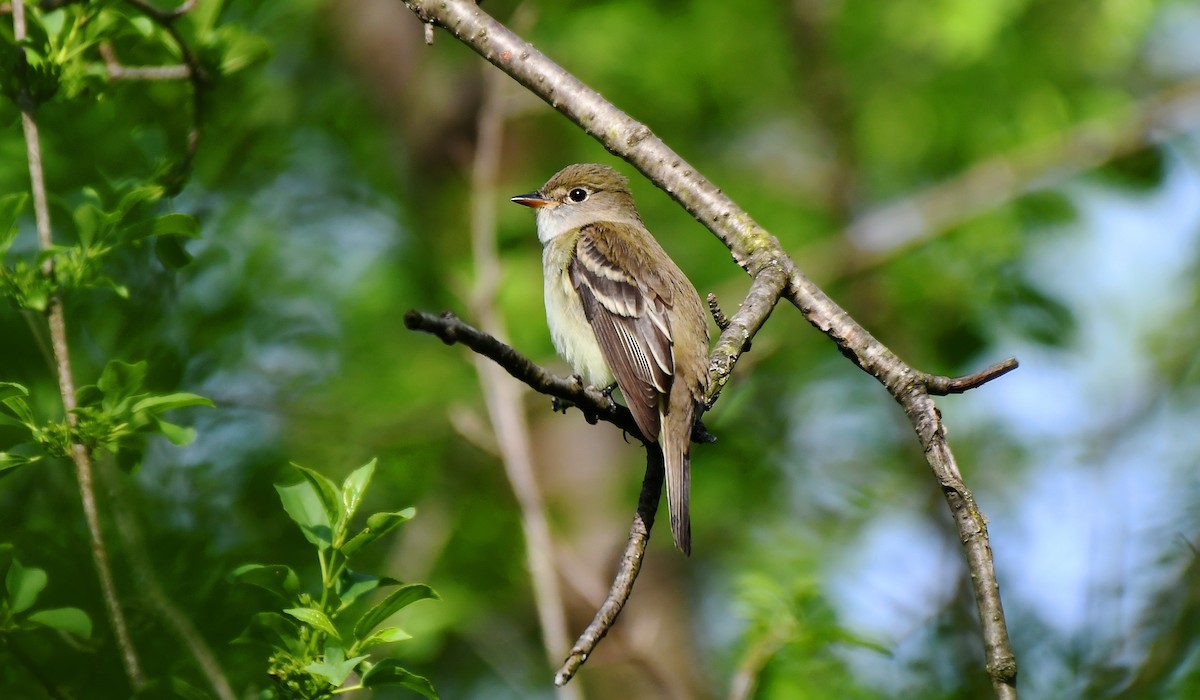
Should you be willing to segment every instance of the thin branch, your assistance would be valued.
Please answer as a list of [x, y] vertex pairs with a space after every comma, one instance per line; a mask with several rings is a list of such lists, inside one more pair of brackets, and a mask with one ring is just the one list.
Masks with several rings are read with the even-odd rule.
[[709, 385], [705, 400], [706, 410], [711, 409], [719, 397], [741, 355], [748, 350], [752, 339], [765, 322], [775, 307], [786, 279], [779, 266], [770, 266], [760, 271], [756, 276], [746, 297], [735, 314], [728, 319], [710, 354], [709, 371]]
[[104, 61], [105, 70], [108, 77], [111, 81], [124, 80], [168, 80], [191, 79], [191, 68], [186, 65], [154, 66], [127, 66], [121, 63], [117, 57], [114, 49], [109, 42], [100, 43], [99, 50]]
[[[475, 364], [504, 469], [520, 508], [526, 555], [547, 659], [553, 665], [568, 646], [567, 623], [554, 554], [555, 550], [541, 490], [534, 470], [532, 442], [518, 385], [506, 379], [500, 367], [476, 354]], [[501, 73], [482, 63], [484, 93], [477, 124], [478, 136], [472, 172], [471, 238], [477, 276], [471, 305], [485, 332], [495, 336], [508, 336], [504, 322], [496, 307], [496, 294], [501, 278], [501, 267], [496, 240], [497, 179], [503, 140], [505, 89], [509, 83]], [[573, 687], [558, 690], [564, 700], [582, 700], [582, 690]], [[515, 14], [529, 16], [518, 8]]]
[[[826, 270], [827, 279], [862, 273], [985, 212], [1084, 171], [1170, 139], [1200, 123], [1200, 80], [1176, 85], [1141, 100], [1133, 109], [1116, 117], [1088, 121], [1044, 141], [973, 164], [969, 169], [934, 185], [872, 209], [852, 223], [843, 236], [810, 246], [797, 254], [797, 259], [826, 261], [826, 267], [834, 266], [842, 269]], [[855, 250], [830, 250], [830, 246], [844, 247], [848, 241]]]
[[565, 378], [554, 375], [530, 360], [508, 345], [462, 321], [449, 311], [439, 315], [411, 310], [404, 317], [405, 327], [434, 335], [449, 345], [460, 343], [476, 352], [493, 360], [511, 375], [540, 393], [557, 398], [579, 409], [590, 424], [600, 420], [613, 424], [624, 431], [640, 438], [640, 433], [629, 410], [593, 387], [585, 386], [578, 377]]
[[636, 513], [631, 526], [628, 539], [620, 560], [617, 573], [606, 598], [596, 613], [592, 622], [579, 637], [567, 658], [555, 676], [555, 684], [560, 687], [568, 683], [607, 633], [619, 615], [630, 595], [635, 581], [640, 571], [645, 551], [660, 499], [664, 475], [661, 450], [654, 444], [646, 444], [647, 466], [640, 494]]
[[808, 322], [831, 338], [846, 357], [877, 379], [904, 408], [923, 448], [929, 465], [943, 492], [956, 524], [974, 587], [987, 667], [997, 698], [1016, 698], [1016, 665], [1003, 615], [984, 518], [962, 480], [946, 441], [938, 413], [919, 372], [908, 366], [853, 319], [799, 270], [775, 237], [652, 133], [647, 126], [636, 121], [467, 0], [405, 0], [408, 7], [424, 22], [439, 24], [490, 62], [499, 67], [582, 128], [613, 153], [628, 161], [708, 228], [728, 247], [735, 262], [755, 278], [772, 267], [784, 278], [783, 295], [799, 309]]
[[209, 81], [209, 77], [203, 66], [177, 27], [176, 21], [192, 10], [196, 0], [187, 0], [175, 10], [163, 10], [144, 0], [123, 0], [128, 4], [138, 9], [161, 27], [171, 38], [180, 52], [181, 59], [188, 70], [188, 78], [192, 86], [191, 126], [189, 128], [183, 157], [175, 170], [170, 186], [181, 186], [190, 170], [199, 146], [204, 103], [205, 87]]
[[941, 396], [952, 394], [960, 394], [980, 386], [1016, 369], [1019, 364], [1016, 358], [1009, 358], [972, 374], [956, 378], [925, 374], [921, 377], [930, 395]]
[[[130, 637], [109, 562], [108, 552], [100, 522], [94, 486], [92, 457], [86, 446], [74, 440], [70, 447], [72, 461], [75, 465], [83, 512], [90, 536], [90, 550], [101, 587], [102, 596], [126, 674], [133, 689], [138, 691], [145, 682], [138, 655]], [[26, 81], [26, 58], [23, 47], [18, 54], [19, 103], [22, 119], [34, 206], [35, 221], [40, 249], [47, 250], [53, 245], [51, 223], [46, 194], [38, 129], [35, 114], [36, 105], [28, 93]], [[74, 431], [78, 425], [76, 393], [70, 360], [65, 317], [61, 298], [56, 294], [50, 299], [47, 310], [48, 322], [60, 394], [69, 427]], [[13, 6], [14, 37], [19, 47], [25, 41], [27, 32], [23, 3], [17, 1]], [[43, 268], [44, 274], [53, 275], [52, 259], [48, 258]]]

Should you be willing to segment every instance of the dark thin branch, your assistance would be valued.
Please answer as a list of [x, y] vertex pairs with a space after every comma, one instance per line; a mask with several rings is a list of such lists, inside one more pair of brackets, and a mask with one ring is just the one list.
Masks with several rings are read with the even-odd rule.
[[943, 376], [924, 374], [922, 378], [927, 391], [932, 395], [941, 396], [952, 394], [960, 394], [980, 386], [1016, 369], [1019, 364], [1016, 358], [1009, 358], [972, 374], [955, 378]]
[[636, 511], [625, 548], [622, 554], [617, 573], [606, 598], [596, 613], [592, 622], [580, 636], [564, 663], [555, 676], [555, 685], [562, 686], [569, 682], [606, 634], [618, 617], [630, 595], [644, 558], [644, 554], [660, 500], [664, 474], [661, 449], [655, 444], [646, 444], [647, 466]]
[[628, 409], [616, 403], [596, 388], [584, 386], [578, 377], [565, 378], [552, 374], [530, 360], [508, 345], [462, 321], [450, 312], [437, 315], [411, 310], [405, 314], [404, 322], [407, 328], [435, 335], [448, 345], [460, 343], [496, 362], [512, 376], [539, 392], [562, 400], [578, 408], [591, 424], [601, 419], [640, 439], [641, 435]]
[[953, 516], [974, 586], [987, 668], [996, 696], [1003, 700], [1016, 699], [1016, 665], [1003, 615], [985, 521], [963, 481], [945, 439], [940, 418], [920, 372], [909, 366], [867, 331], [800, 271], [775, 237], [652, 133], [647, 126], [635, 120], [467, 0], [405, 0], [407, 6], [424, 22], [438, 24], [529, 89], [618, 156], [628, 161], [708, 228], [728, 247], [735, 262], [758, 281], [763, 273], [773, 269], [785, 297], [798, 308], [808, 322], [831, 338], [846, 357], [878, 380], [905, 409]]
[[209, 76], [200, 61], [187, 42], [176, 25], [176, 21], [194, 8], [195, 0], [187, 0], [175, 10], [161, 10], [145, 0], [124, 0], [124, 2], [136, 8], [160, 26], [172, 39], [180, 53], [180, 58], [188, 70], [188, 78], [192, 87], [191, 125], [188, 131], [184, 155], [167, 184], [172, 188], [181, 187], [190, 172], [192, 164], [199, 147], [204, 103], [205, 89], [209, 81]]

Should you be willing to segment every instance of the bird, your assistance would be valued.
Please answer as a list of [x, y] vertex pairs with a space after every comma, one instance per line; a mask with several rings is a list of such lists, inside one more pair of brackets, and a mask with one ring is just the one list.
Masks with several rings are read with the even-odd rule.
[[556, 351], [584, 381], [595, 387], [611, 389], [614, 380], [645, 439], [657, 443], [662, 451], [671, 528], [675, 546], [687, 556], [691, 551], [690, 508], [690, 447], [694, 421], [708, 386], [708, 328], [705, 310], [694, 286], [647, 229], [635, 205], [626, 177], [611, 167], [598, 164], [572, 164], [555, 173], [539, 190], [510, 198], [513, 202], [535, 209], [538, 237], [543, 247], [544, 296], [548, 326]]

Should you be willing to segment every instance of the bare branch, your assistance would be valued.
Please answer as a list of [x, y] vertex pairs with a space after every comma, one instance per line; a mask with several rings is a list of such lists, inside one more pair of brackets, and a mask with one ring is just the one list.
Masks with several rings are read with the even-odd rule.
[[565, 378], [554, 375], [522, 355], [510, 346], [460, 320], [449, 311], [438, 316], [410, 309], [404, 319], [406, 327], [435, 335], [448, 345], [461, 343], [474, 351], [491, 359], [502, 367], [512, 376], [539, 392], [562, 400], [579, 409], [590, 423], [603, 420], [640, 439], [641, 435], [628, 409], [616, 403], [597, 389], [585, 386], [578, 377]]
[[617, 572], [607, 597], [596, 613], [592, 622], [581, 635], [565, 661], [555, 676], [555, 684], [560, 687], [568, 683], [613, 625], [631, 594], [633, 585], [640, 571], [645, 550], [654, 521], [661, 494], [664, 474], [661, 450], [654, 444], [646, 444], [647, 465], [636, 512]]
[[106, 74], [110, 80], [169, 80], [190, 79], [192, 70], [186, 65], [156, 66], [125, 66], [119, 61], [111, 44], [106, 41], [99, 45], [99, 50], [104, 60]]
[[960, 394], [980, 386], [1016, 369], [1019, 363], [1016, 358], [1009, 358], [973, 374], [955, 378], [924, 374], [923, 380], [927, 390], [931, 395], [942, 396], [952, 394]]
[[603, 144], [607, 149], [631, 163], [715, 234], [728, 247], [735, 262], [755, 278], [774, 268], [784, 295], [812, 325], [830, 337], [844, 355], [879, 381], [905, 409], [956, 523], [975, 590], [977, 608], [983, 635], [986, 663], [997, 698], [1016, 698], [1016, 666], [1003, 616], [985, 522], [963, 481], [945, 439], [938, 412], [922, 379], [926, 376], [904, 363], [859, 324], [800, 271], [773, 236], [651, 132], [647, 126], [636, 121], [482, 11], [475, 3], [464, 0], [406, 0], [406, 5], [425, 23], [436, 23], [520, 82]]

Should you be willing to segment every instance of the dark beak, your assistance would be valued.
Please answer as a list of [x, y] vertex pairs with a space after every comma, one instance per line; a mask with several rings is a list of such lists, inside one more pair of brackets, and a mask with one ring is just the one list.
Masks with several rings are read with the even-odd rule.
[[521, 205], [536, 209], [550, 204], [552, 200], [548, 199], [538, 192], [531, 192], [533, 193], [524, 194], [512, 197], [511, 201]]

